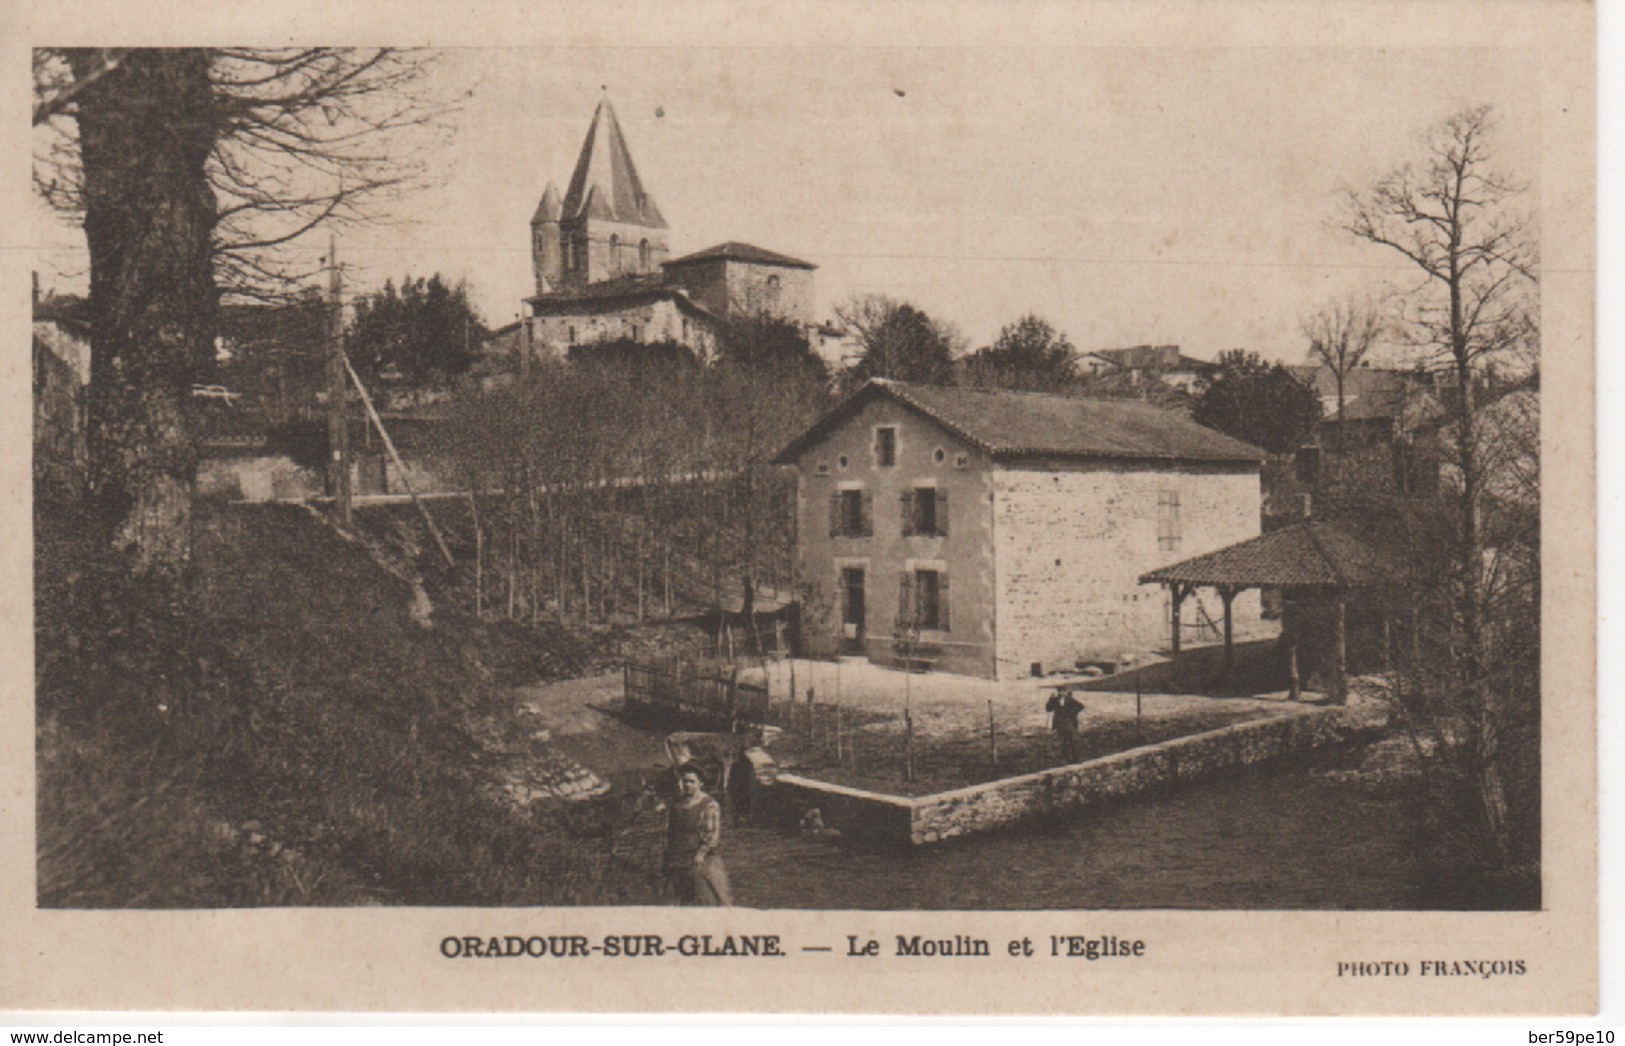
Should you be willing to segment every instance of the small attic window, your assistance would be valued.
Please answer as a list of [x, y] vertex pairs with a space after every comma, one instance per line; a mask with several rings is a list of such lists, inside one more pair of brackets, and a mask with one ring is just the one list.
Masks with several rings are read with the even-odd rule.
[[828, 475], [830, 472], [830, 465], [826, 462], [820, 462], [816, 467], [816, 471], [818, 475]]
[[895, 427], [885, 426], [876, 429], [876, 460], [878, 465], [884, 467], [894, 466], [897, 461], [897, 431]]
[[955, 461], [955, 466], [958, 468], [967, 468], [969, 463], [968, 455], [964, 454], [957, 454]]
[[939, 464], [943, 463], [946, 459], [946, 451], [941, 447], [935, 449], [933, 456], [935, 462]]

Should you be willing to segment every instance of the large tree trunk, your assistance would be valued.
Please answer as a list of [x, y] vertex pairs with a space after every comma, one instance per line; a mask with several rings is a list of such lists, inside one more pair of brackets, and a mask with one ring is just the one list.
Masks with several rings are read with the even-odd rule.
[[[92, 487], [105, 537], [115, 549], [130, 552], [136, 572], [179, 572], [190, 556], [191, 507], [197, 463], [189, 389], [213, 352], [217, 303], [210, 248], [217, 207], [204, 168], [219, 131], [206, 51], [197, 50], [137, 50], [79, 99], [77, 116], [84, 177], [85, 227], [91, 265], [92, 349], [89, 424]], [[69, 54], [76, 78], [89, 77], [102, 63], [94, 51]]]

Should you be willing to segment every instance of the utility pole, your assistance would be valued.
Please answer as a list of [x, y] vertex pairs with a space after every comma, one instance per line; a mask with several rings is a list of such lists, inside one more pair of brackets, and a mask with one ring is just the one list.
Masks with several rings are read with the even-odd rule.
[[528, 382], [530, 374], [532, 350], [533, 352], [531, 326], [528, 321], [523, 306], [519, 314], [520, 330], [520, 349], [521, 355], [519, 369], [520, 380], [522, 384]]
[[342, 274], [336, 258], [336, 237], [330, 237], [327, 340], [328, 354], [328, 429], [330, 452], [328, 467], [328, 494], [334, 498], [340, 521], [347, 526], [352, 523], [352, 501], [349, 440], [346, 409], [348, 382], [343, 349]]

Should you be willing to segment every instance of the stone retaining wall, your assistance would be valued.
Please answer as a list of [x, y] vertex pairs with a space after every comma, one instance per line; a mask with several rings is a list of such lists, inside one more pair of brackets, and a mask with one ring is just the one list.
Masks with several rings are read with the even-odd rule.
[[1342, 741], [1354, 724], [1340, 709], [1300, 709], [1284, 714], [1126, 751], [1094, 760], [916, 798], [897, 797], [826, 783], [783, 772], [768, 789], [768, 808], [792, 817], [816, 806], [821, 812], [823, 824], [847, 834], [918, 846], [1040, 818], [1078, 811], [1091, 805], [1184, 784]]

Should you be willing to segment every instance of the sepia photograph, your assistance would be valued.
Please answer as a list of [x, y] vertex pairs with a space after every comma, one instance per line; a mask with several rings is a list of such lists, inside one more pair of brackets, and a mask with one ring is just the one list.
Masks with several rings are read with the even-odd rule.
[[[1550, 913], [1554, 908], [1551, 731], [1592, 744], [1594, 692], [1570, 687], [1553, 707], [1542, 489], [1555, 462], [1546, 370], [1590, 380], [1590, 316], [1542, 309], [1553, 235], [1590, 236], [1590, 199], [1550, 180], [1555, 152], [1587, 163], [1590, 128], [1555, 127], [1550, 57], [1532, 42], [1409, 47], [1357, 40], [919, 44], [889, 36], [856, 45], [760, 34], [752, 46], [525, 34], [523, 46], [31, 46], [33, 186], [20, 225], [32, 284], [31, 639], [32, 737], [31, 915], [132, 912], [431, 911], [447, 930], [398, 939], [435, 960], [878, 955], [891, 962], [1003, 955], [1005, 938], [923, 913], [1051, 913], [1025, 954], [1129, 965], [1148, 947], [1120, 913]], [[1319, 976], [1466, 978], [1479, 1005], [1535, 962], [1519, 946], [1437, 949], [1414, 937], [1401, 950], [1333, 952]], [[457, 914], [681, 910], [684, 934]], [[863, 933], [759, 933], [774, 913], [861, 913]], [[1574, 632], [1576, 672], [1591, 680], [1589, 640]], [[1560, 467], [1588, 474], [1570, 430]]]

